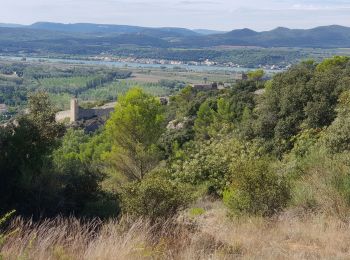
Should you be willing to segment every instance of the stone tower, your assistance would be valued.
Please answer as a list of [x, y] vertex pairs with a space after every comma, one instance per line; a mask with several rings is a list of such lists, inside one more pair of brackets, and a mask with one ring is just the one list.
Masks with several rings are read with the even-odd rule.
[[79, 118], [79, 107], [77, 98], [73, 98], [72, 100], [71, 98], [70, 111], [71, 115], [70, 116], [70, 122], [76, 122]]

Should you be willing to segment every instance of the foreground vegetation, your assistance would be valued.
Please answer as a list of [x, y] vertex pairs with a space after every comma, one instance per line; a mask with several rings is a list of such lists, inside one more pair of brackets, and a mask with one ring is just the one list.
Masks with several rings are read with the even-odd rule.
[[[152, 258], [195, 259], [243, 257], [250, 258], [344, 258], [349, 254], [350, 192], [349, 138], [350, 110], [350, 59], [346, 57], [335, 57], [319, 63], [306, 61], [264, 82], [261, 70], [250, 74], [248, 80], [238, 82], [229, 89], [202, 92], [187, 86], [172, 97], [168, 106], [162, 106], [158, 99], [139, 88], [133, 88], [119, 98], [114, 112], [103, 129], [93, 134], [87, 134], [81, 129], [67, 128], [55, 122], [53, 109], [47, 94], [39, 92], [29, 98], [29, 113], [18, 117], [16, 122], [2, 127], [0, 131], [0, 211], [2, 215], [15, 209], [17, 215], [30, 220], [8, 220], [3, 232], [0, 252], [6, 258], [24, 256], [31, 259], [59, 258], [109, 259], [116, 254], [123, 259]], [[51, 219], [58, 216], [74, 216], [79, 219]]]
[[249, 217], [239, 220], [228, 220], [225, 216], [225, 211], [213, 204], [213, 209], [209, 209], [206, 213], [185, 224], [175, 220], [153, 224], [144, 220], [138, 220], [131, 223], [124, 219], [117, 221], [113, 220], [106, 222], [93, 221], [85, 223], [76, 219], [63, 219], [59, 218], [43, 222], [39, 225], [18, 219], [13, 222], [13, 230], [17, 231], [8, 238], [2, 246], [1, 253], [5, 259], [35, 259], [39, 260], [54, 259], [170, 259], [303, 259], [348, 259], [350, 244], [349, 225], [336, 218], [322, 215], [310, 215], [299, 217], [292, 215], [284, 215], [277, 219], [265, 219], [254, 217]]

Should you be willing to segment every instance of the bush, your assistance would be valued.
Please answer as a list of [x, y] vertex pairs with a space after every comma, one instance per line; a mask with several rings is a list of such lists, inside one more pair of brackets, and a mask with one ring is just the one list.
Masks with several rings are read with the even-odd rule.
[[113, 195], [106, 192], [102, 192], [92, 200], [86, 202], [85, 204], [81, 215], [85, 217], [92, 218], [108, 219], [116, 217], [120, 214], [120, 210], [119, 199], [118, 197]]
[[[306, 210], [320, 211], [324, 213], [334, 215], [344, 220], [348, 221], [350, 201], [350, 152], [344, 152], [340, 154], [329, 154], [329, 152], [321, 146], [319, 145], [310, 151], [309, 155], [297, 166], [298, 178], [293, 184], [292, 199], [292, 205], [303, 208]], [[295, 170], [295, 168], [290, 170]]]
[[119, 203], [118, 198], [108, 191], [103, 188], [103, 182], [107, 176], [103, 169], [101, 162], [102, 152], [108, 150], [109, 146], [103, 134], [99, 134], [92, 136], [85, 134], [83, 130], [79, 130], [69, 129], [62, 140], [61, 146], [52, 153], [53, 164], [52, 165], [53, 170], [49, 171], [54, 178], [54, 182], [56, 186], [57, 191], [55, 192], [56, 196], [59, 201], [59, 206], [55, 206], [55, 214], [59, 213], [66, 215], [70, 215], [74, 213], [74, 215], [92, 218], [96, 217], [104, 219], [117, 216], [120, 212]]
[[252, 156], [256, 156], [264, 152], [264, 151], [259, 148], [257, 143], [247, 142], [243, 142], [235, 138], [226, 137], [219, 139], [214, 139], [203, 142], [196, 142], [191, 146], [184, 150], [184, 158], [180, 158], [172, 163], [173, 177], [183, 183], [189, 183], [192, 185], [199, 187], [206, 187], [206, 192], [211, 195], [222, 196], [223, 191], [225, 190], [230, 182], [231, 175], [230, 166], [233, 163], [244, 160]]
[[337, 118], [333, 122], [327, 129], [323, 138], [324, 143], [328, 149], [332, 153], [337, 153], [350, 150], [350, 133], [349, 135], [350, 127], [350, 111], [349, 107], [350, 103], [350, 91], [346, 91], [340, 96], [339, 103], [337, 109]]
[[133, 182], [124, 186], [121, 192], [122, 210], [126, 213], [136, 217], [143, 217], [148, 218], [153, 221], [153, 220], [172, 217], [182, 208], [188, 205], [192, 199], [191, 191], [188, 187], [173, 182], [161, 176], [151, 176], [139, 182]]
[[287, 180], [273, 171], [272, 170], [270, 165], [271, 161], [266, 159], [259, 159], [255, 160], [248, 160], [243, 163], [239, 163], [233, 167], [233, 179], [231, 188], [224, 192], [224, 202], [231, 211], [236, 214], [250, 214], [255, 215], [270, 216], [281, 210], [286, 206], [290, 196], [290, 189]]

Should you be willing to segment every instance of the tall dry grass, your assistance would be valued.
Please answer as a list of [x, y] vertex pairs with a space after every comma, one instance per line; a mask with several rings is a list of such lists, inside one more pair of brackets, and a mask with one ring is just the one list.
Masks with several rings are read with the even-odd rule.
[[61, 260], [76, 259], [127, 259], [262, 259], [350, 259], [350, 225], [335, 217], [327, 217], [323, 215], [302, 215], [291, 212], [282, 214], [274, 219], [251, 218], [237, 219], [227, 219], [225, 210], [221, 206], [207, 207], [204, 214], [197, 216], [187, 216], [152, 225], [148, 221], [142, 220], [131, 222], [126, 220], [103, 223], [97, 220], [84, 223], [74, 218], [66, 219], [60, 218], [44, 221], [38, 224], [32, 222], [19, 219], [14, 220], [8, 231], [16, 231], [10, 235], [0, 248], [0, 254], [5, 259]]

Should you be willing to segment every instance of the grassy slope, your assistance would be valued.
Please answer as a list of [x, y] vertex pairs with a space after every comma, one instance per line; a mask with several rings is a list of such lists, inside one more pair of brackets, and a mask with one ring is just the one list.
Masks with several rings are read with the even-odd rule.
[[[239, 220], [229, 220], [224, 209], [219, 203], [205, 202], [202, 206], [205, 210], [204, 214], [172, 220], [157, 226], [151, 226], [147, 221], [141, 220], [131, 223], [125, 219], [119, 222], [115, 220], [101, 225], [97, 220], [86, 225], [75, 219], [60, 219], [45, 221], [38, 225], [20, 220], [16, 220], [13, 224], [13, 228], [18, 230], [8, 238], [0, 249], [0, 253], [7, 259], [34, 259], [38, 260], [55, 259], [215, 259], [231, 259], [235, 258], [252, 259], [345, 259], [349, 256], [350, 248], [350, 227], [336, 218], [322, 215], [313, 215], [303, 216], [290, 212], [270, 220], [259, 218], [247, 218]], [[97, 226], [101, 226], [99, 230], [94, 232]]]

